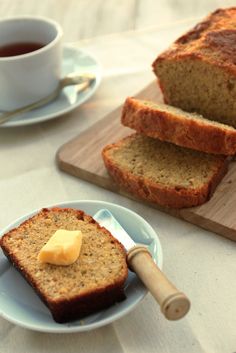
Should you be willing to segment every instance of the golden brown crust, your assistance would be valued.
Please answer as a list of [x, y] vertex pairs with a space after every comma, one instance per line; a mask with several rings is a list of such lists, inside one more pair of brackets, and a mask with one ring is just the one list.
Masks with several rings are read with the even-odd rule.
[[169, 49], [164, 52], [154, 61], [153, 65], [154, 71], [157, 64], [163, 60], [179, 60], [182, 58], [187, 58], [200, 60], [224, 69], [236, 76], [236, 63], [235, 59], [236, 49], [236, 7], [225, 9], [219, 9], [212, 13], [208, 16], [191, 30], [176, 40]]
[[[28, 271], [27, 266], [20, 261], [17, 256], [17, 252], [14, 252], [8, 244], [8, 238], [12, 236], [16, 229], [20, 231], [21, 227], [24, 227], [31, 222], [37, 221], [37, 217], [46, 217], [48, 212], [63, 212], [70, 211], [73, 209], [54, 207], [56, 208], [48, 209], [44, 208], [36, 215], [25, 221], [18, 227], [5, 234], [0, 240], [0, 245], [4, 253], [9, 260], [28, 282], [48, 307], [55, 321], [61, 323], [66, 322], [86, 316], [97, 311], [108, 307], [116, 302], [125, 299], [124, 288], [124, 284], [128, 274], [128, 270], [126, 265], [120, 273], [116, 280], [112, 283], [94, 290], [87, 290], [78, 295], [72, 295], [68, 298], [59, 296], [58, 299], [53, 299], [49, 298], [46, 292], [41, 290], [38, 285], [37, 278]], [[126, 253], [122, 244], [110, 234], [111, 233], [101, 226], [90, 216], [79, 210], [73, 210], [76, 214], [79, 219], [91, 223], [96, 224], [97, 228], [101, 230], [111, 237], [113, 242], [122, 254], [123, 253], [124, 262], [125, 264]]]
[[169, 111], [158, 110], [158, 107], [153, 108], [136, 99], [130, 97], [126, 99], [123, 109], [121, 119], [122, 124], [136, 130], [138, 132], [154, 138], [157, 138], [163, 141], [167, 141], [188, 148], [214, 154], [233, 155], [236, 153], [236, 130], [225, 128], [215, 124], [208, 120], [186, 118], [182, 116]]
[[173, 188], [156, 183], [149, 179], [144, 177], [139, 177], [128, 171], [121, 168], [109, 155], [109, 151], [113, 149], [117, 149], [121, 148], [126, 139], [133, 138], [134, 134], [123, 139], [116, 143], [110, 144], [105, 147], [102, 152], [104, 163], [109, 173], [118, 185], [137, 197], [147, 201], [158, 204], [165, 207], [174, 208], [182, 208], [196, 206], [202, 204], [210, 199], [210, 198], [218, 184], [226, 173], [228, 168], [228, 162], [227, 158], [220, 158], [218, 162], [217, 168], [212, 178], [208, 180], [198, 189], [188, 189], [177, 186]]

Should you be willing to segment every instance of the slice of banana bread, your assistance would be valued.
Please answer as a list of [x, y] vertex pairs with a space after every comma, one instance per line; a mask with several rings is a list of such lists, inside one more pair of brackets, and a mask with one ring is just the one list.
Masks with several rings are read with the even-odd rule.
[[154, 138], [157, 138], [164, 141], [168, 141], [178, 145], [205, 152], [215, 154], [234, 155], [236, 152], [236, 131], [233, 127], [206, 119], [202, 115], [187, 112], [175, 107], [163, 104], [131, 98], [127, 98], [123, 107], [121, 121], [124, 125], [136, 130], [138, 132]]
[[164, 206], [174, 208], [178, 208], [189, 207], [199, 205], [207, 201], [226, 172], [228, 163], [227, 157], [207, 154], [178, 146], [139, 134], [133, 134], [116, 143], [106, 146], [103, 150], [102, 154], [106, 168], [117, 184], [139, 198]]
[[165, 102], [191, 112], [198, 112], [207, 118], [216, 120], [236, 127], [236, 61], [235, 57], [236, 53], [236, 7], [225, 9], [218, 9], [191, 30], [174, 42], [172, 46], [158, 57], [153, 64], [154, 73], [158, 76], [160, 85], [164, 95]]
[[[118, 301], [125, 299], [124, 286], [128, 273], [126, 262], [126, 254], [122, 245], [106, 229], [99, 226], [97, 222], [80, 210], [70, 209], [54, 208], [50, 209], [44, 209], [34, 216], [6, 234], [1, 238], [0, 243], [4, 253], [39, 295], [49, 309], [55, 321], [62, 323], [83, 317], [89, 314], [108, 307]], [[81, 230], [83, 237], [81, 251], [78, 259], [71, 266], [60, 266], [42, 263], [38, 261], [37, 257], [41, 248], [57, 229], [76, 230]]]

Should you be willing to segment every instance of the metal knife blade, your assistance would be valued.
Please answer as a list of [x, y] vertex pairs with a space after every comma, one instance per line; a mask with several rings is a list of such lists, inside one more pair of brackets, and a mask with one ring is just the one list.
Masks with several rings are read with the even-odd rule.
[[93, 217], [100, 225], [104, 227], [111, 232], [111, 234], [121, 242], [127, 251], [136, 246], [136, 244], [132, 239], [122, 227], [109, 210], [105, 209], [100, 209]]

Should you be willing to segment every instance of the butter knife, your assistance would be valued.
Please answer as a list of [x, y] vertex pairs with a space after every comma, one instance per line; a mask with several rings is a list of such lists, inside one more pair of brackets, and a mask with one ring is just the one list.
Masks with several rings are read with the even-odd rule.
[[162, 312], [167, 319], [172, 320], [178, 320], [186, 315], [190, 308], [190, 302], [186, 295], [178, 290], [166, 277], [154, 262], [150, 253], [147, 247], [135, 243], [133, 240], [122, 227], [109, 210], [103, 209], [96, 213], [93, 217], [100, 225], [110, 231], [111, 234], [123, 244], [127, 252], [127, 263], [130, 270], [136, 273], [136, 274], [159, 304]]

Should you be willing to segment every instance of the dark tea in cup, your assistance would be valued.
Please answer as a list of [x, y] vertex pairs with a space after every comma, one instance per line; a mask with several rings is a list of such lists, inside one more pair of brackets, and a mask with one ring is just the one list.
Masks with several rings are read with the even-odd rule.
[[20, 42], [18, 43], [14, 43], [6, 44], [2, 46], [0, 46], [0, 57], [5, 57], [16, 56], [26, 54], [37, 50], [42, 48], [45, 44], [33, 42]]

